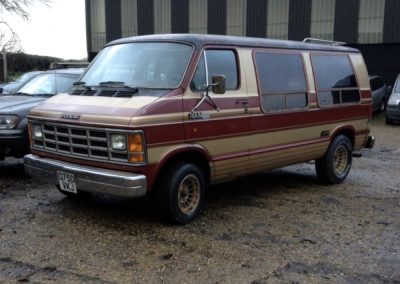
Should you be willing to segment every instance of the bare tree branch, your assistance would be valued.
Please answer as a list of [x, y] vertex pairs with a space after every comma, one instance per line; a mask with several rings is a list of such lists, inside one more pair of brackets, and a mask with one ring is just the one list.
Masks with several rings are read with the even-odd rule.
[[48, 5], [51, 3], [51, 0], [0, 0], [0, 14], [2, 14], [5, 12], [12, 13], [22, 17], [23, 18], [28, 19], [29, 17], [29, 9], [32, 5], [35, 2], [39, 2], [43, 4]]
[[10, 26], [6, 22], [2, 21], [0, 21], [0, 31], [1, 29], [0, 38], [0, 51], [4, 50], [8, 52], [15, 52], [20, 51], [20, 41], [18, 36]]
[[29, 10], [35, 1], [42, 4], [49, 5], [53, 0], [0, 0], [0, 51], [5, 50], [8, 52], [14, 52], [19, 51], [20, 41], [18, 36], [13, 29], [8, 23], [4, 21], [2, 16], [6, 13], [14, 14], [19, 16], [26, 20], [29, 18]]

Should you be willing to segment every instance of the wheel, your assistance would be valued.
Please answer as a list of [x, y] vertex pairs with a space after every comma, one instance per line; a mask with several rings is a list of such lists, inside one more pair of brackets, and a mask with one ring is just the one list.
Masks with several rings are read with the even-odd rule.
[[380, 103], [379, 110], [380, 113], [384, 112], [386, 108], [386, 106], [385, 99], [382, 99]]
[[205, 182], [203, 173], [195, 164], [181, 162], [172, 166], [161, 178], [158, 190], [159, 198], [159, 204], [163, 214], [171, 221], [178, 224], [186, 224], [196, 218], [202, 208], [204, 202]]
[[329, 146], [327, 151], [324, 156], [320, 159], [316, 160], [315, 165], [318, 178], [323, 182], [329, 184], [337, 184], [342, 182], [347, 176], [351, 168], [352, 162], [352, 145], [348, 137], [344, 135], [338, 135], [334, 139]]
[[387, 117], [385, 117], [385, 122], [388, 126], [389, 125], [393, 123], [393, 121]]

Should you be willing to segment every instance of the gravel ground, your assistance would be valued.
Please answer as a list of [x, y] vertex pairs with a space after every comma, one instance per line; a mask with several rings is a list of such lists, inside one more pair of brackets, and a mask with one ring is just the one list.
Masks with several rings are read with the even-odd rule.
[[65, 198], [51, 185], [40, 183], [25, 176], [21, 161], [10, 160], [0, 163], [0, 282], [57, 283], [283, 283], [400, 283], [400, 126], [385, 126], [384, 115], [376, 115], [372, 124], [372, 132], [377, 138], [375, 149], [362, 151], [363, 157], [354, 159], [351, 173], [343, 184], [332, 186], [322, 186], [316, 178], [313, 163], [296, 165], [214, 186], [207, 191], [206, 209], [197, 220], [187, 226], [172, 226], [162, 222], [152, 211], [145, 199], [129, 200], [98, 196], [92, 196], [85, 200], [72, 200]]

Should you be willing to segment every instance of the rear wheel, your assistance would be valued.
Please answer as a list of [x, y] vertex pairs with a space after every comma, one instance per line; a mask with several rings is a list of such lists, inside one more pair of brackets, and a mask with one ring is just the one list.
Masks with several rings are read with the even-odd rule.
[[381, 113], [385, 111], [386, 107], [385, 99], [382, 99], [379, 107], [379, 112]]
[[334, 184], [341, 183], [347, 176], [351, 168], [352, 162], [352, 145], [348, 137], [344, 135], [337, 135], [331, 143], [325, 155], [320, 159], [316, 160], [315, 166], [317, 175], [319, 179], [325, 183], [330, 184]]
[[159, 198], [159, 203], [163, 213], [169, 220], [179, 224], [184, 224], [188, 223], [197, 217], [204, 204], [204, 200], [205, 184], [204, 175], [200, 169], [195, 165], [191, 163], [180, 162], [172, 166], [161, 178], [158, 190]]

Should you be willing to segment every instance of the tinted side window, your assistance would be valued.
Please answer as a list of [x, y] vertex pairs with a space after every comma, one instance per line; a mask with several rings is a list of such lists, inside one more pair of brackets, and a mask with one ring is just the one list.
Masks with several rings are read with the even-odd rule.
[[257, 52], [255, 55], [255, 61], [258, 75], [260, 92], [261, 92], [261, 101], [263, 111], [303, 108], [307, 106], [307, 89], [302, 59], [299, 54], [268, 53], [266, 52]]
[[360, 101], [360, 96], [358, 92], [357, 82], [349, 58], [345, 55], [328, 55], [312, 54], [312, 61], [318, 93], [318, 98], [319, 104], [325, 106], [335, 104], [358, 102]]
[[[191, 90], [203, 90], [207, 84], [211, 84], [212, 80], [212, 76], [217, 75], [224, 75], [226, 79], [225, 84], [227, 90], [233, 90], [237, 89], [238, 85], [238, 72], [236, 58], [235, 53], [231, 50], [206, 50], [199, 61], [193, 78], [191, 84]], [[208, 77], [208, 82], [206, 82], [206, 71], [205, 64], [207, 65]]]

